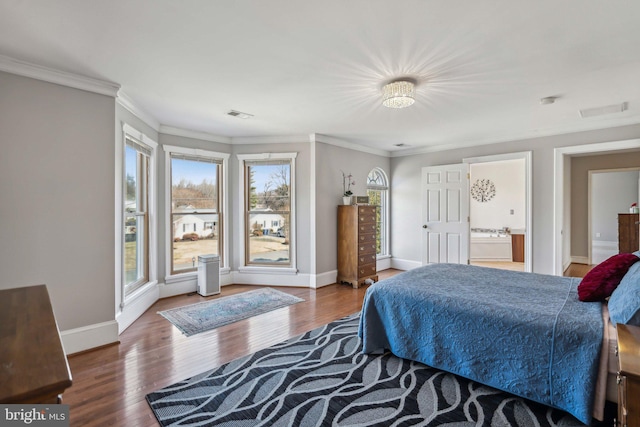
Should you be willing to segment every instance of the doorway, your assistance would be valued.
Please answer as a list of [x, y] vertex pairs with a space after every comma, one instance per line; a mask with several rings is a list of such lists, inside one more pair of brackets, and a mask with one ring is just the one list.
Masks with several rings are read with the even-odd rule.
[[623, 151], [638, 151], [640, 147], [640, 139], [627, 140], [589, 144], [558, 148], [554, 149], [555, 162], [554, 173], [555, 178], [554, 199], [554, 208], [553, 255], [554, 261], [553, 274], [562, 275], [564, 271], [572, 262], [571, 249], [571, 157], [600, 154], [619, 153]]
[[640, 168], [617, 169], [589, 171], [588, 192], [589, 197], [588, 202], [588, 244], [589, 252], [587, 264], [591, 265], [600, 263], [610, 257], [620, 252], [618, 236], [618, 215], [628, 213], [632, 203], [638, 203], [639, 189]]
[[531, 152], [515, 153], [463, 159], [469, 165], [470, 191], [470, 264], [517, 271], [531, 271], [531, 175]]

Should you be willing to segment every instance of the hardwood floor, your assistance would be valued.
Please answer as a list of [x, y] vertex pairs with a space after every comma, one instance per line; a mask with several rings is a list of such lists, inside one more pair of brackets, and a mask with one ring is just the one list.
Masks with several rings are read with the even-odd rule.
[[[316, 290], [305, 288], [273, 287], [301, 298], [304, 302], [280, 309], [186, 338], [170, 322], [158, 315], [157, 311], [230, 295], [258, 288], [256, 286], [233, 285], [222, 287], [222, 295], [204, 298], [196, 294], [179, 296], [159, 300], [119, 337], [121, 343], [70, 356], [69, 361], [74, 383], [63, 396], [63, 403], [70, 405], [70, 426], [158, 426], [157, 422], [145, 399], [146, 394], [218, 366], [242, 356], [272, 345], [360, 310], [367, 287], [353, 289], [346, 285], [333, 284]], [[574, 265], [564, 275], [586, 274], [588, 266]], [[387, 270], [379, 273], [379, 280], [398, 274], [400, 270]]]
[[584, 277], [595, 265], [580, 264], [572, 263], [568, 267], [563, 274], [563, 276], [572, 277]]
[[[69, 356], [69, 362], [74, 383], [64, 394], [63, 403], [70, 405], [70, 426], [158, 426], [157, 422], [145, 399], [146, 394], [310, 330], [360, 310], [367, 286], [356, 290], [349, 286], [333, 284], [316, 290], [306, 288], [272, 287], [304, 299], [303, 302], [186, 338], [170, 322], [158, 315], [158, 311], [251, 290], [257, 286], [233, 285], [222, 287], [222, 295], [204, 298], [198, 295], [180, 296], [159, 300], [120, 336], [120, 344]], [[397, 274], [400, 270], [387, 270], [379, 273], [379, 280]]]

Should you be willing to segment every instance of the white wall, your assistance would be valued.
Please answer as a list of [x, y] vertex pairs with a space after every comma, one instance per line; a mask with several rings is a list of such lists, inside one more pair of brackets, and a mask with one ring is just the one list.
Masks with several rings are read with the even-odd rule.
[[591, 190], [592, 198], [591, 202], [592, 222], [592, 240], [617, 241], [618, 237], [618, 213], [629, 213], [629, 208], [632, 203], [637, 202], [638, 196], [638, 171], [627, 171], [623, 172], [610, 172], [596, 173], [592, 174], [592, 185]]
[[506, 227], [513, 229], [525, 229], [525, 204], [526, 200], [525, 175], [525, 159], [502, 161], [470, 164], [470, 186], [474, 184], [476, 180], [489, 179], [494, 183], [496, 191], [495, 197], [483, 203], [470, 197], [470, 228], [492, 228], [499, 229]]

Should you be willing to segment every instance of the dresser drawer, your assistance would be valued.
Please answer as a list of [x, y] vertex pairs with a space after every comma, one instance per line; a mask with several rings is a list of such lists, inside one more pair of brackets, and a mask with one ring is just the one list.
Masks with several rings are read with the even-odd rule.
[[359, 219], [359, 223], [375, 223], [377, 218], [376, 217], [375, 213], [370, 213], [372, 214], [359, 214], [358, 221]]
[[359, 266], [358, 267], [358, 277], [370, 276], [376, 274], [376, 264], [374, 263], [375, 264], [370, 264]]
[[369, 223], [360, 223], [358, 227], [359, 233], [360, 234], [368, 234], [372, 233], [375, 234], [376, 232], [377, 225], [374, 221]]
[[371, 253], [367, 254], [362, 254], [358, 256], [358, 264], [359, 266], [367, 264], [375, 263], [376, 261], [376, 254], [374, 253]]
[[376, 237], [376, 235], [374, 234], [359, 234], [358, 236], [358, 240], [359, 244], [367, 243], [371, 243], [371, 242], [375, 243]]
[[370, 242], [368, 243], [360, 243], [358, 246], [358, 255], [371, 253], [375, 254], [376, 252], [376, 243], [374, 242]]

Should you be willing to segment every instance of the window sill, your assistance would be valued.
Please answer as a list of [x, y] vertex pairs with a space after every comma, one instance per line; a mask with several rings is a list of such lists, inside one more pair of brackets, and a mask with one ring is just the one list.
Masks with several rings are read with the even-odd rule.
[[377, 255], [377, 260], [380, 260], [389, 259], [393, 256], [386, 254], [388, 255]]
[[[187, 273], [182, 273], [171, 275], [165, 277], [165, 284], [169, 285], [175, 283], [182, 282], [186, 280], [197, 279], [197, 271], [192, 271]], [[230, 267], [224, 267], [219, 269], [219, 275], [230, 275]]]
[[123, 308], [128, 305], [129, 305], [136, 300], [147, 293], [151, 289], [157, 286], [159, 281], [154, 280], [149, 282], [148, 282], [141, 286], [136, 289], [128, 295], [126, 295], [124, 301], [120, 305], [121, 308]]

